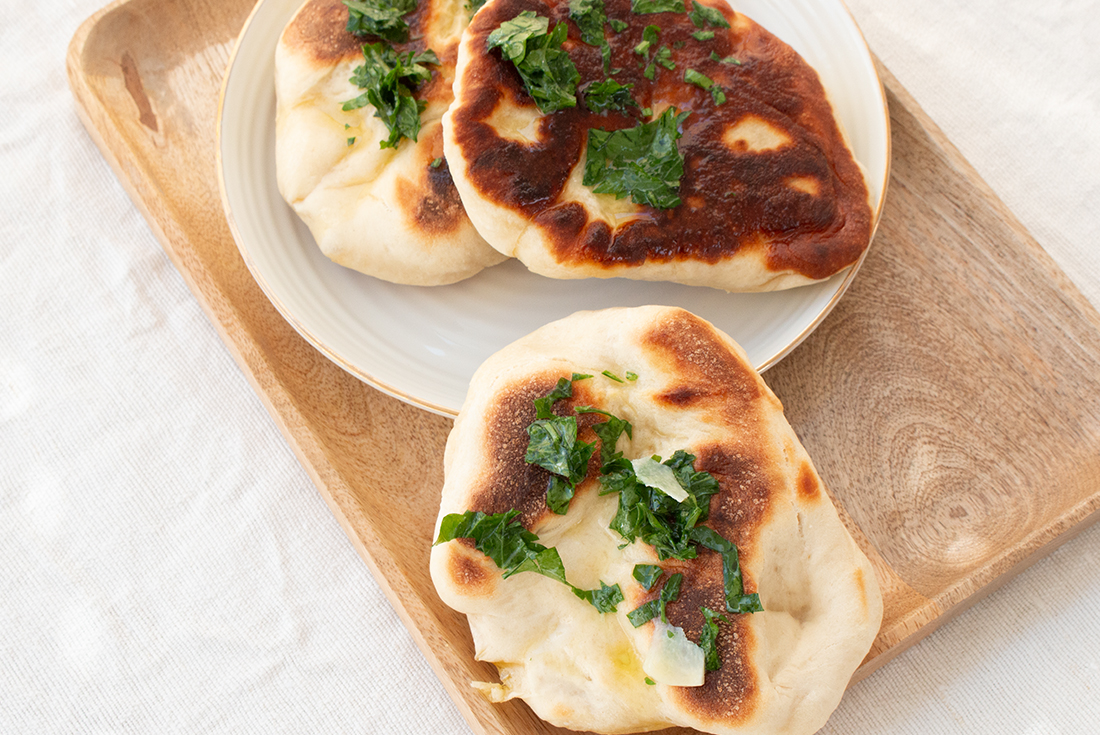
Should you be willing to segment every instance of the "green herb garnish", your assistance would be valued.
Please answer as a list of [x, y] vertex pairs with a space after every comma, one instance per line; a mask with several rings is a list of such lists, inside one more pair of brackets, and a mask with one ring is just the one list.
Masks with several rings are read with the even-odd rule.
[[618, 584], [609, 587], [602, 582], [599, 590], [581, 590], [567, 581], [564, 565], [556, 548], [544, 546], [538, 543], [538, 536], [524, 528], [517, 518], [519, 511], [512, 509], [503, 513], [488, 515], [479, 511], [469, 511], [459, 514], [449, 514], [443, 518], [435, 545], [461, 538], [471, 538], [475, 543], [475, 548], [491, 558], [503, 572], [503, 579], [525, 571], [538, 573], [567, 585], [578, 598], [587, 601], [602, 613], [616, 612], [616, 605], [624, 599]]
[[647, 676], [648, 677], [645, 677], [644, 681], [647, 685], [652, 686], [656, 685], [656, 683], [654, 680]]
[[628, 371], [625, 376], [627, 380], [632, 382], [638, 380], [638, 376], [635, 372]]
[[464, 6], [471, 18], [488, 0], [467, 0]]
[[597, 129], [589, 129], [587, 141], [587, 157], [582, 184], [592, 187], [594, 192], [613, 194], [619, 199], [628, 196], [636, 203], [649, 205], [661, 209], [669, 209], [681, 203], [678, 193], [680, 179], [684, 171], [683, 159], [675, 143], [681, 136], [680, 126], [690, 113], [680, 113], [674, 108], [667, 108], [658, 119], [629, 128], [610, 132]]
[[654, 58], [654, 62], [670, 70], [675, 69], [676, 65], [674, 61], [671, 60], [672, 53], [668, 46], [661, 46], [657, 51]]
[[356, 141], [356, 137], [352, 136], [354, 137], [351, 137], [347, 138], [347, 145], [348, 147], [352, 146], [355, 142]]
[[647, 14], [663, 12], [684, 12], [685, 8], [682, 0], [632, 0], [631, 7], [633, 13], [640, 14]]
[[697, 553], [693, 544], [692, 530], [709, 516], [710, 498], [719, 491], [718, 483], [710, 473], [694, 471], [695, 456], [678, 449], [671, 458], [663, 463], [672, 469], [677, 481], [689, 496], [680, 503], [660, 490], [646, 485], [639, 481], [630, 462], [624, 459], [611, 462], [601, 470], [601, 494], [619, 493], [618, 510], [610, 525], [628, 544], [638, 539], [654, 547], [660, 560], [671, 558], [686, 559], [696, 558]]
[[720, 57], [716, 52], [712, 51], [710, 54], [710, 59], [723, 64], [732, 65], [742, 65], [742, 62], [734, 56], [728, 56], [724, 58]]
[[410, 26], [402, 17], [416, 9], [416, 0], [343, 0], [343, 4], [348, 7], [349, 15], [345, 30], [356, 36], [375, 36], [393, 42], [401, 43], [408, 40]]
[[436, 158], [429, 164], [432, 169], [438, 169], [442, 164], [444, 160], [443, 157]]
[[491, 558], [502, 571], [505, 578], [524, 571], [532, 571], [566, 584], [565, 570], [559, 554], [554, 547], [549, 548], [537, 543], [538, 536], [525, 529], [517, 518], [519, 511], [512, 509], [500, 514], [488, 515], [479, 511], [470, 511], [460, 514], [449, 514], [443, 518], [435, 544], [439, 544], [459, 538], [469, 538], [473, 540], [477, 549]]
[[629, 23], [618, 19], [609, 19], [607, 22], [615, 33], [620, 33], [625, 30], [629, 27]]
[[642, 564], [636, 564], [633, 569], [632, 575], [637, 582], [647, 591], [651, 590], [656, 584], [663, 572], [662, 568], [656, 565]]
[[635, 47], [632, 52], [644, 58], [648, 58], [649, 50], [651, 46], [657, 42], [659, 33], [661, 29], [656, 25], [647, 25], [643, 30], [642, 39]]
[[715, 32], [711, 30], [703, 30], [697, 31], [691, 34], [693, 38], [699, 41], [706, 41], [711, 40], [715, 37]]
[[687, 14], [697, 28], [703, 28], [708, 25], [715, 28], [730, 28], [728, 21], [718, 9], [702, 5], [696, 0], [692, 0], [693, 9]]
[[355, 68], [350, 81], [366, 91], [357, 97], [344, 103], [342, 110], [348, 111], [360, 108], [369, 104], [375, 106], [375, 116], [381, 119], [391, 133], [387, 139], [380, 141], [380, 148], [396, 147], [402, 138], [409, 138], [416, 141], [420, 128], [420, 114], [427, 104], [413, 98], [413, 88], [431, 79], [431, 72], [424, 64], [438, 65], [439, 60], [431, 49], [420, 53], [399, 54], [390, 46], [379, 43], [363, 45], [364, 64]]
[[666, 610], [668, 602], [674, 602], [679, 596], [683, 575], [679, 573], [670, 576], [661, 591], [659, 596], [631, 611], [627, 615], [628, 619], [635, 628], [639, 627], [659, 615], [663, 622], [668, 623]]
[[569, 16], [577, 25], [581, 33], [581, 40], [588, 45], [599, 46], [606, 44], [603, 27], [607, 19], [603, 0], [569, 0]]
[[546, 503], [555, 514], [566, 515], [569, 503], [574, 496], [576, 486], [587, 474], [588, 463], [595, 449], [595, 444], [577, 440], [578, 426], [575, 416], [556, 416], [552, 410], [553, 402], [572, 396], [572, 381], [587, 379], [593, 376], [574, 373], [570, 379], [560, 378], [555, 386], [548, 395], [534, 400], [536, 419], [527, 429], [529, 441], [525, 456], [526, 462], [542, 467], [552, 473], [548, 481]]
[[759, 612], [763, 610], [758, 593], [744, 595], [743, 583], [736, 546], [712, 529], [705, 527], [696, 527], [691, 530], [691, 540], [722, 555], [722, 560], [726, 611], [737, 613]]
[[722, 88], [706, 76], [693, 69], [689, 69], [685, 71], [684, 80], [689, 83], [709, 91], [715, 104], [718, 105], [723, 104], [726, 100], [726, 96]]
[[562, 46], [567, 37], [568, 26], [561, 22], [548, 32], [549, 18], [536, 15], [534, 11], [524, 11], [514, 18], [503, 23], [488, 36], [487, 50], [500, 48], [503, 57], [513, 63], [522, 80], [527, 91], [543, 114], [549, 114], [559, 110], [576, 106], [576, 88], [580, 77], [576, 67]]
[[608, 586], [601, 580], [599, 589], [591, 590], [583, 590], [576, 587], [572, 587], [574, 594], [581, 599], [586, 600], [602, 613], [612, 613], [617, 611], [617, 604], [623, 602], [624, 597], [619, 585]]
[[610, 111], [617, 111], [626, 112], [629, 106], [638, 107], [637, 103], [630, 94], [633, 84], [624, 85], [612, 79], [608, 78], [601, 82], [592, 84], [583, 90], [583, 95], [586, 107], [592, 112], [599, 113]]
[[729, 623], [728, 617], [702, 606], [701, 610], [705, 618], [705, 622], [700, 635], [699, 647], [703, 649], [705, 657], [705, 670], [714, 671], [722, 668], [717, 646], [717, 639], [719, 632], [718, 621]]

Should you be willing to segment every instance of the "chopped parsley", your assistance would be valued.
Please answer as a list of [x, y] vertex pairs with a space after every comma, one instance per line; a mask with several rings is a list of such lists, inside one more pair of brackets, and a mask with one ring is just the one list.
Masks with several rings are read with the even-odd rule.
[[721, 554], [722, 560], [726, 611], [737, 613], [759, 612], [763, 610], [758, 593], [744, 594], [743, 583], [736, 546], [712, 529], [705, 527], [696, 527], [691, 530], [691, 539], [700, 545]]
[[680, 126], [690, 113], [680, 113], [674, 108], [667, 108], [657, 119], [629, 128], [610, 132], [593, 128], [588, 131], [586, 161], [582, 183], [597, 193], [613, 194], [619, 199], [628, 196], [636, 203], [668, 210], [682, 203], [678, 193], [680, 179], [684, 171], [684, 162], [675, 142], [681, 137]]
[[638, 380], [638, 375], [632, 371], [628, 371], [625, 376], [627, 380], [632, 382]]
[[420, 53], [409, 52], [401, 55], [390, 46], [379, 43], [363, 45], [364, 64], [355, 68], [350, 81], [366, 91], [355, 98], [344, 103], [342, 110], [348, 111], [360, 108], [369, 104], [375, 106], [375, 116], [381, 119], [391, 133], [387, 139], [380, 141], [380, 148], [396, 147], [402, 138], [409, 138], [416, 142], [421, 127], [420, 114], [427, 103], [413, 98], [413, 89], [431, 79], [431, 72], [425, 65], [439, 65], [438, 59], [433, 51], [427, 50]]
[[635, 54], [647, 59], [650, 47], [657, 42], [659, 33], [661, 29], [656, 25], [647, 25], [643, 30], [642, 39], [633, 50]]
[[356, 141], [356, 137], [352, 136], [354, 137], [351, 137], [347, 138], [347, 145], [348, 147], [352, 146], [355, 142]]
[[432, 169], [437, 169], [441, 166], [444, 161], [443, 157], [436, 158], [429, 164]]
[[711, 30], [702, 30], [691, 33], [693, 38], [699, 41], [706, 41], [711, 40], [715, 37], [715, 32]]
[[676, 65], [674, 61], [671, 58], [671, 49], [666, 46], [661, 46], [657, 51], [654, 58], [655, 62], [665, 68], [670, 70], [675, 69]]
[[663, 572], [662, 568], [658, 565], [640, 564], [636, 564], [633, 569], [632, 575], [637, 582], [647, 591], [651, 590], [656, 584]]
[[572, 396], [572, 381], [586, 379], [592, 376], [574, 373], [571, 379], [561, 378], [547, 396], [535, 399], [536, 419], [527, 429], [529, 441], [525, 456], [525, 462], [542, 467], [552, 473], [548, 481], [546, 501], [549, 508], [556, 514], [565, 515], [569, 504], [575, 493], [575, 487], [587, 474], [588, 463], [595, 450], [595, 444], [577, 440], [578, 424], [575, 416], [556, 416], [552, 411], [553, 402]]
[[636, 14], [649, 14], [663, 12], [684, 12], [685, 8], [682, 0], [632, 0], [631, 5], [632, 12]]
[[693, 69], [689, 69], [685, 71], [684, 79], [685, 81], [710, 92], [713, 100], [716, 105], [723, 104], [726, 100], [726, 96], [720, 85], [718, 85], [708, 77], [700, 73]]
[[623, 383], [623, 379], [615, 375], [608, 370], [604, 370], [601, 374], [616, 382]]
[[610, 70], [611, 48], [604, 34], [604, 25], [607, 20], [603, 0], [569, 0], [569, 16], [578, 26], [581, 32], [581, 38], [585, 44], [600, 47], [605, 74]]
[[581, 599], [589, 602], [601, 613], [617, 612], [617, 605], [625, 600], [619, 584], [608, 586], [601, 580], [599, 589], [589, 590], [584, 590], [574, 587], [572, 588], [575, 595]]
[[409, 36], [409, 25], [402, 17], [416, 9], [416, 0], [343, 0], [343, 4], [347, 6], [349, 15], [345, 30], [356, 36], [375, 36], [388, 41], [399, 43], [407, 41]]
[[678, 573], [670, 576], [661, 591], [659, 596], [631, 611], [627, 615], [628, 619], [635, 628], [639, 627], [659, 615], [663, 622], [668, 623], [666, 611], [667, 604], [678, 599], [683, 578], [682, 574]]
[[710, 54], [710, 59], [723, 64], [732, 65], [742, 65], [742, 62], [734, 56], [728, 56], [724, 58], [720, 57], [716, 52], [712, 51]]
[[512, 509], [503, 513], [490, 515], [477, 511], [449, 514], [443, 518], [435, 545], [461, 538], [471, 538], [475, 543], [475, 548], [491, 558], [503, 572], [503, 578], [527, 571], [539, 573], [569, 586], [577, 597], [590, 603], [601, 613], [616, 612], [616, 605], [624, 599], [619, 585], [608, 586], [601, 581], [599, 590], [585, 590], [578, 588], [567, 581], [564, 565], [556, 548], [537, 544], [538, 536], [524, 528], [517, 518], [519, 511]]
[[559, 23], [549, 32], [549, 18], [536, 15], [534, 11], [524, 11], [512, 19], [503, 23], [488, 36], [487, 50], [500, 48], [503, 57], [513, 63], [522, 80], [527, 91], [543, 114], [548, 114], [559, 110], [576, 106], [576, 89], [580, 77], [576, 67], [562, 46], [567, 37], [568, 29], [566, 23]]
[[652, 686], [656, 685], [656, 682], [648, 676], [644, 678], [645, 685], [646, 684]]
[[532, 571], [567, 584], [564, 566], [556, 548], [549, 548], [537, 543], [538, 536], [525, 529], [517, 518], [519, 511], [513, 508], [503, 513], [488, 515], [479, 511], [470, 511], [460, 514], [449, 514], [443, 518], [435, 544], [439, 544], [459, 538], [469, 538], [473, 540], [477, 549], [491, 558], [502, 571], [504, 578], [526, 571]]
[[467, 0], [464, 6], [468, 13], [471, 17], [484, 5], [487, 0]]
[[692, 0], [693, 9], [687, 14], [697, 28], [703, 28], [706, 26], [710, 26], [714, 28], [730, 28], [729, 23], [718, 9], [702, 5], [696, 0]]
[[728, 617], [702, 606], [701, 611], [706, 619], [700, 635], [699, 647], [704, 651], [706, 671], [713, 671], [722, 668], [717, 646], [717, 639], [719, 632], [718, 621], [729, 623]]
[[609, 19], [607, 22], [615, 33], [620, 33], [625, 30], [629, 27], [629, 23], [618, 19]]
[[577, 25], [581, 33], [581, 40], [585, 43], [592, 46], [602, 46], [606, 44], [603, 27], [607, 19], [603, 0], [569, 0], [569, 16]]
[[586, 107], [592, 112], [599, 113], [610, 111], [626, 112], [630, 106], [638, 107], [638, 103], [633, 98], [630, 92], [633, 87], [631, 83], [624, 85], [612, 79], [608, 78], [601, 82], [591, 84], [582, 91]]

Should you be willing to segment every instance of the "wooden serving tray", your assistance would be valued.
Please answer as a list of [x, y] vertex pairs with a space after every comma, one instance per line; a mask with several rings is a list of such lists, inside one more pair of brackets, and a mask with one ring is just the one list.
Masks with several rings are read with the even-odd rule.
[[[856, 677], [865, 676], [1100, 516], [1100, 317], [891, 75], [883, 69], [893, 128], [893, 167], [886, 207], [872, 250], [849, 292], [811, 337], [765, 376], [824, 477], [848, 526], [874, 563], [886, 603], [881, 632]], [[306, 343], [280, 316], [248, 273], [221, 210], [215, 167], [215, 127], [219, 88], [232, 46], [254, 0], [118, 0], [83, 23], [70, 45], [67, 70], [83, 121], [272, 415], [472, 728], [478, 733], [558, 733], [518, 701], [492, 706], [467, 685], [470, 680], [493, 680], [493, 666], [476, 663], [465, 618], [440, 603], [428, 576], [428, 556], [442, 475], [442, 452], [451, 421], [387, 397], [344, 372]]]

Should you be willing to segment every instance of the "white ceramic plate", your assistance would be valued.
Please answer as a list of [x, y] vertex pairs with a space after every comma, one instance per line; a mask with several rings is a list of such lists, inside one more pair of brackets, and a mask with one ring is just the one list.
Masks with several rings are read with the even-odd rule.
[[[260, 0], [241, 33], [223, 84], [218, 127], [218, 160], [224, 207], [234, 236], [251, 273], [279, 311], [311, 343], [344, 369], [391, 395], [440, 414], [453, 415], [461, 408], [472, 373], [492, 353], [544, 324], [579, 310], [650, 304], [678, 305], [712, 322], [742, 345], [754, 365], [761, 371], [777, 362], [812, 331], [831, 309], [855, 275], [858, 265], [822, 283], [780, 292], [757, 294], [730, 294], [712, 289], [623, 280], [554, 280], [533, 275], [515, 260], [506, 262], [455, 285], [436, 287], [397, 286], [335, 265], [321, 254], [310, 233], [280, 196], [275, 179], [275, 136], [274, 50], [281, 32], [303, 0]], [[732, 4], [795, 48], [819, 73], [852, 144], [857, 159], [866, 169], [877, 225], [889, 170], [889, 123], [883, 90], [867, 47], [851, 15], [840, 0], [742, 0]]]

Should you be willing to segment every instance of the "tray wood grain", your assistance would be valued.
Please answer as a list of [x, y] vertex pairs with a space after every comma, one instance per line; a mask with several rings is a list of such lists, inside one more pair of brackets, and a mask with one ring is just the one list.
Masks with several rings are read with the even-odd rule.
[[[1100, 317], [894, 78], [883, 68], [893, 132], [893, 167], [886, 207], [873, 248], [852, 288], [815, 333], [766, 376], [826, 481], [845, 521], [874, 564], [886, 600], [882, 629], [856, 677], [860, 679], [1100, 517]], [[277, 313], [245, 268], [222, 213], [215, 167], [215, 123], [218, 93], [231, 48], [253, 5], [252, 0], [118, 0], [85, 22], [72, 40], [66, 64], [79, 115], [262, 400], [472, 728], [478, 733], [565, 733], [538, 720], [521, 701], [491, 706], [467, 686], [471, 679], [493, 679], [493, 667], [475, 662], [465, 619], [439, 602], [428, 576], [428, 553], [442, 475], [442, 452], [451, 421], [389, 398], [342, 371], [305, 342]]]

